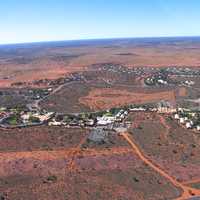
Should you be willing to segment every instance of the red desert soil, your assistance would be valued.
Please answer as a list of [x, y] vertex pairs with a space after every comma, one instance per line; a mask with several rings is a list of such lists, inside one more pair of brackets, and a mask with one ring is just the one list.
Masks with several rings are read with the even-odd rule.
[[189, 198], [193, 196], [199, 196], [200, 194], [200, 190], [192, 188], [192, 187], [185, 186], [184, 184], [179, 182], [174, 178], [169, 175], [162, 169], [156, 164], [155, 164], [142, 153], [137, 145], [134, 141], [130, 136], [129, 133], [122, 133], [121, 136], [130, 144], [134, 151], [139, 157], [142, 161], [161, 175], [170, 181], [173, 185], [182, 189], [183, 191], [181, 197], [175, 199], [178, 200], [184, 200]]
[[57, 62], [46, 59], [36, 59], [35, 61], [28, 64], [26, 64], [20, 65], [16, 63], [12, 64], [4, 64], [4, 65], [0, 63], [0, 76], [9, 77], [5, 79], [0, 79], [0, 87], [3, 88], [11, 86], [12, 83], [24, 81], [22, 82], [31, 82], [35, 80], [46, 79], [56, 79], [64, 76], [71, 73], [79, 71], [84, 71], [84, 67], [75, 66], [70, 64], [58, 61]]
[[[100, 45], [87, 45], [70, 47], [67, 44], [62, 46], [53, 46], [49, 45], [48, 48], [42, 46], [36, 49], [32, 52], [30, 52], [30, 48], [25, 49], [17, 48], [16, 50], [17, 54], [15, 56], [12, 51], [5, 55], [5, 57], [0, 58], [0, 77], [8, 77], [8, 78], [0, 80], [0, 87], [8, 87], [12, 83], [20, 81], [31, 81], [46, 78], [57, 78], [65, 74], [77, 71], [85, 71], [89, 65], [100, 63], [119, 63], [128, 67], [143, 66], [157, 67], [170, 66], [199, 66], [200, 62], [199, 49], [200, 44], [197, 42], [191, 42], [186, 40], [186, 41], [167, 43], [149, 43], [149, 42], [141, 44], [135, 44], [128, 41], [117, 41], [110, 44], [105, 43]], [[15, 59], [9, 59], [14, 56]]]
[[180, 87], [178, 91], [178, 95], [181, 97], [183, 97], [187, 96], [187, 89], [184, 87]]
[[34, 174], [35, 173], [34, 164], [39, 163], [43, 166], [43, 172], [41, 170], [41, 173], [47, 173], [44, 171], [46, 171], [45, 166], [48, 167], [48, 170], [57, 174], [64, 172], [67, 169], [71, 171], [72, 169], [72, 171], [77, 169], [77, 167], [71, 168], [71, 164], [72, 160], [71, 159], [75, 160], [75, 157], [81, 158], [82, 157], [89, 157], [94, 156], [92, 157], [105, 156], [110, 156], [128, 154], [132, 152], [132, 150], [128, 147], [117, 147], [119, 148], [105, 149], [96, 151], [95, 149], [80, 150], [79, 148], [70, 148], [66, 150], [46, 151], [19, 152], [0, 153], [0, 177], [12, 176], [13, 175], [18, 174], [25, 175], [25, 174], [29, 175], [33, 173]]
[[[81, 199], [87, 200], [92, 199], [122, 199], [123, 196], [130, 200], [159, 199], [164, 199], [164, 195], [168, 199], [179, 196], [181, 191], [178, 188], [173, 186], [170, 182], [150, 168], [146, 166], [143, 162], [133, 151], [130, 147], [122, 148], [116, 148], [100, 150], [96, 151], [95, 149], [85, 150], [77, 152], [76, 148], [71, 149], [64, 151], [48, 151], [9, 153], [4, 153], [0, 154], [0, 176], [2, 180], [6, 180], [6, 185], [2, 185], [4, 193], [8, 196], [8, 199], [27, 199], [27, 195], [31, 195], [30, 200], [39, 199], [58, 199], [67, 200], [61, 196], [63, 196], [63, 192], [69, 194], [68, 200]], [[38, 182], [34, 182], [39, 178], [44, 180], [51, 175], [51, 176], [57, 177], [57, 181], [45, 183], [40, 181]], [[107, 195], [103, 198], [97, 196], [90, 199], [90, 193], [96, 193], [103, 193], [100, 195]], [[76, 193], [80, 193], [86, 195], [79, 198], [75, 197], [73, 191]], [[73, 168], [70, 167], [71, 159], [73, 159], [74, 164]], [[156, 190], [159, 185], [162, 190]], [[18, 183], [17, 185], [13, 184], [13, 181]], [[104, 187], [100, 189], [99, 184]], [[60, 190], [57, 186], [63, 187]], [[148, 188], [144, 192], [143, 188]], [[21, 194], [16, 194], [17, 190]], [[75, 151], [77, 155], [73, 155]]]
[[141, 103], [146, 103], [153, 102], [161, 100], [166, 100], [170, 101], [175, 102], [175, 93], [172, 89], [172, 91], [167, 91], [151, 93], [140, 93], [130, 92], [125, 90], [121, 90], [105, 88], [106, 89], [92, 89], [87, 97], [82, 97], [79, 99], [80, 103], [81, 103], [89, 107], [94, 110], [109, 109], [109, 108], [123, 106], [128, 104]]

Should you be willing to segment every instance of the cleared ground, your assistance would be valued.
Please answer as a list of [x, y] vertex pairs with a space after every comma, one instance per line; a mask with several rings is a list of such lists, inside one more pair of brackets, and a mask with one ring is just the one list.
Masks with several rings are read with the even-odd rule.
[[130, 92], [126, 90], [117, 90], [111, 89], [105, 88], [107, 89], [95, 89], [91, 90], [88, 96], [79, 98], [80, 103], [81, 103], [89, 107], [93, 110], [105, 110], [114, 107], [120, 107], [125, 105], [134, 104], [139, 104], [155, 102], [163, 100], [167, 100], [173, 102], [175, 102], [175, 95], [174, 91], [169, 91], [150, 93], [138, 93]]

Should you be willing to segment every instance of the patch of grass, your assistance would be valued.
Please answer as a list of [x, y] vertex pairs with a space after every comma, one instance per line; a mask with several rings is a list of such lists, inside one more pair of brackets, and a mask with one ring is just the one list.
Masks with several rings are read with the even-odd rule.
[[17, 117], [15, 116], [13, 116], [8, 119], [8, 123], [11, 125], [17, 125]]
[[57, 177], [55, 175], [51, 175], [47, 177], [43, 182], [44, 183], [55, 183], [57, 181]]

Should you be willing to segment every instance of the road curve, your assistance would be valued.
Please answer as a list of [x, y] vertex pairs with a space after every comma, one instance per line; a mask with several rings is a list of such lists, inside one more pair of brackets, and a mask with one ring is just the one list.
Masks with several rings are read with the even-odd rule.
[[131, 146], [134, 151], [145, 164], [146, 162], [146, 164], [157, 172], [168, 180], [175, 186], [181, 189], [182, 189], [183, 192], [181, 196], [175, 199], [178, 200], [186, 200], [192, 197], [199, 197], [200, 195], [200, 190], [196, 189], [186, 186], [183, 184], [179, 182], [173, 177], [172, 177], [168, 174], [162, 169], [151, 161], [147, 156], [145, 156], [134, 141], [134, 140], [130, 138], [130, 134], [126, 132], [127, 133], [122, 133], [120, 134]]

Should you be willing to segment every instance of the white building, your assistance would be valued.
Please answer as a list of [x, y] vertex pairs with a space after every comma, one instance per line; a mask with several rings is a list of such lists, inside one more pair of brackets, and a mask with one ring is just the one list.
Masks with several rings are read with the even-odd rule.
[[153, 112], [157, 112], [159, 110], [156, 108], [150, 108], [150, 111]]
[[39, 118], [40, 121], [42, 122], [47, 120], [51, 118], [51, 116], [55, 113], [52, 112], [48, 112], [50, 113], [42, 114], [36, 113], [31, 116]]
[[185, 123], [185, 119], [184, 118], [180, 118], [180, 123], [183, 124]]
[[48, 92], [52, 92], [54, 90], [52, 88], [48, 88]]
[[128, 115], [128, 111], [126, 111], [125, 110], [124, 115]]
[[131, 108], [128, 110], [132, 112], [139, 111], [146, 111], [146, 109], [141, 107], [137, 108]]
[[177, 110], [173, 108], [163, 107], [159, 107], [158, 110], [159, 113], [173, 113], [177, 112]]
[[62, 122], [52, 121], [53, 122], [49, 122], [48, 125], [51, 126], [61, 126], [62, 124]]
[[186, 125], [187, 130], [188, 129], [192, 128], [192, 126], [190, 122], [187, 122]]
[[179, 114], [175, 114], [174, 117], [176, 119], [180, 119]]
[[196, 131], [200, 131], [200, 125], [197, 125], [196, 129], [198, 130]]
[[25, 114], [21, 115], [21, 119], [24, 121], [28, 121], [30, 118], [30, 114], [26, 113], [28, 114]]
[[194, 123], [192, 120], [191, 121], [190, 119], [190, 123], [193, 127]]
[[95, 123], [93, 119], [89, 119], [84, 123], [88, 126], [93, 126]]
[[97, 125], [103, 126], [106, 125], [110, 124], [114, 122], [115, 117], [110, 117], [104, 116], [102, 117], [97, 117]]
[[167, 84], [167, 81], [161, 80], [163, 79], [158, 79], [157, 82], [161, 84]]

